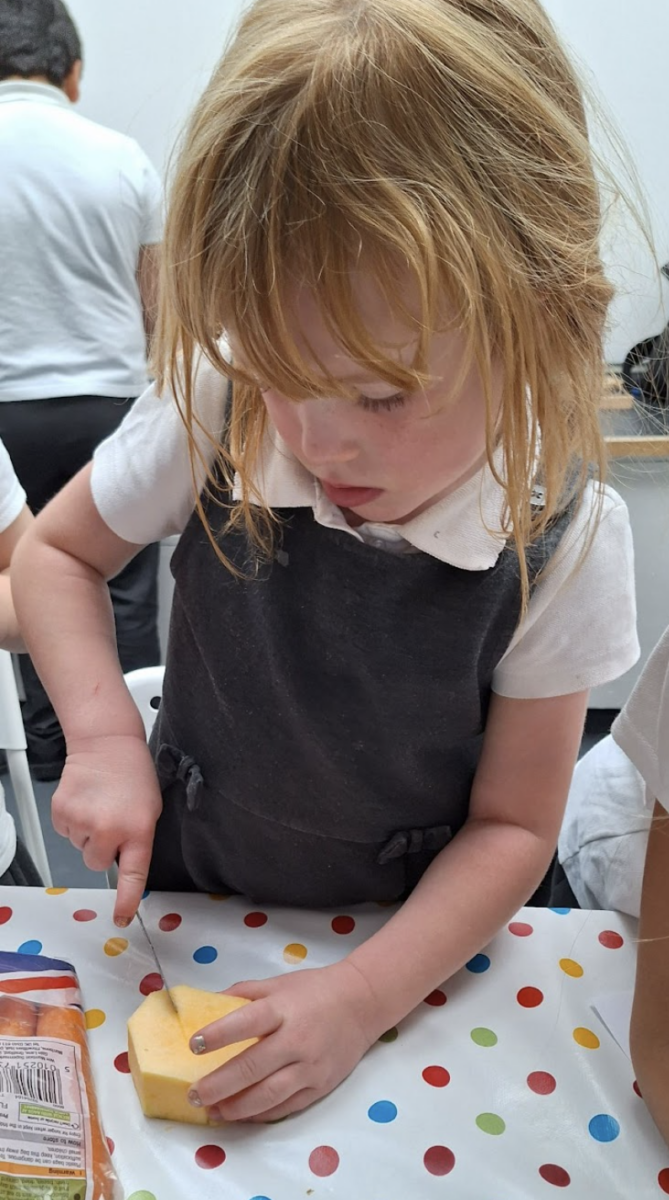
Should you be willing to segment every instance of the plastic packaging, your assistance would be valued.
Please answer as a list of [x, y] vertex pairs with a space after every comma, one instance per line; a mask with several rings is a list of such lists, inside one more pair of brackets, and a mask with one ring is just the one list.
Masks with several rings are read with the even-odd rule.
[[69, 963], [40, 956], [0, 952], [0, 1200], [123, 1200], [99, 1118], [79, 986], [75, 970]]

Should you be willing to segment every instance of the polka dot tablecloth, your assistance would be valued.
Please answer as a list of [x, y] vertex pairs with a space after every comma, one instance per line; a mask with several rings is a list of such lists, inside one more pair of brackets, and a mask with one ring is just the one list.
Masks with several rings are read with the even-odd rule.
[[[136, 923], [121, 937], [111, 921], [113, 893], [4, 888], [0, 910], [0, 949], [43, 953], [72, 961], [77, 969], [85, 998], [90, 1044], [105, 1127], [126, 1200], [295, 1200], [299, 1197], [336, 1200], [548, 1200], [563, 1194], [567, 1200], [658, 1200], [669, 1194], [669, 1154], [644, 1107], [630, 1063], [590, 1007], [596, 997], [633, 986], [635, 925], [614, 914], [526, 909], [457, 975], [432, 992], [408, 1019], [382, 1036], [350, 1078], [320, 1104], [295, 1117], [267, 1126], [188, 1127], [144, 1119], [127, 1068], [126, 1020], [145, 995], [162, 984]], [[393, 910], [369, 905], [349, 912], [260, 911], [239, 898], [152, 893], [144, 900], [144, 916], [170, 980], [218, 991], [243, 978], [259, 978], [335, 962], [380, 927]]]

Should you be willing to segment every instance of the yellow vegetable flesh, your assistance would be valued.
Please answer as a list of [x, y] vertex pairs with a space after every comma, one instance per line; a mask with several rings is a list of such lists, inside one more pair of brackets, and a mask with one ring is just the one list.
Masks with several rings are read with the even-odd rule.
[[177, 1016], [165, 991], [152, 992], [129, 1019], [128, 1027], [129, 1063], [132, 1077], [144, 1114], [149, 1117], [196, 1124], [207, 1124], [208, 1118], [207, 1108], [196, 1108], [188, 1102], [187, 1095], [195, 1083], [257, 1041], [250, 1039], [198, 1056], [189, 1049], [189, 1041], [193, 1034], [250, 1002], [245, 999], [201, 991], [184, 985], [170, 989], [179, 1016]]

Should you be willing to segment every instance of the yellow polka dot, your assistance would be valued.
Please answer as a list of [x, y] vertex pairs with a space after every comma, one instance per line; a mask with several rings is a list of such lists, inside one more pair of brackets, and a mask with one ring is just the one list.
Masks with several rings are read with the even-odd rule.
[[303, 944], [293, 943], [286, 946], [283, 952], [284, 961], [293, 964], [301, 962], [307, 957], [307, 949]]
[[584, 970], [582, 966], [577, 962], [568, 958], [562, 958], [559, 963], [560, 967], [565, 974], [573, 978], [579, 978], [583, 976]]
[[209, 899], [214, 902], [221, 902], [226, 901], [230, 898], [230, 894], [219, 894], [209, 893]]
[[600, 1047], [600, 1041], [596, 1034], [590, 1030], [584, 1027], [577, 1027], [573, 1032], [573, 1036], [577, 1044], [585, 1048], [594, 1050]]
[[116, 957], [123, 953], [128, 947], [129, 943], [127, 939], [120, 937], [114, 937], [106, 941], [104, 948], [104, 953], [111, 957]]
[[102, 1026], [106, 1020], [106, 1013], [99, 1009], [92, 1009], [85, 1012], [85, 1018], [86, 1028], [90, 1030]]
[[67, 888], [60, 888], [52, 887], [45, 889], [46, 894], [54, 896], [65, 894], [69, 889]]

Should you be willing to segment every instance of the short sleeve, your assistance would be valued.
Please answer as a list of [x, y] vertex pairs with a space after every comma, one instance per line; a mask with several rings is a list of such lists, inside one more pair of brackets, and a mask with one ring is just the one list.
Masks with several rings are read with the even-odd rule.
[[[636, 621], [633, 544], [627, 509], [617, 492], [595, 482], [588, 484], [579, 509], [566, 532], [553, 561], [533, 592], [527, 611], [493, 676], [493, 691], [511, 698], [543, 698], [587, 690], [619, 677], [637, 661], [639, 654]], [[584, 559], [583, 554], [588, 538], [592, 539]], [[595, 515], [600, 497], [600, 515]], [[598, 521], [592, 533], [592, 519]]]
[[615, 740], [643, 777], [651, 798], [660, 802], [665, 809], [669, 809], [669, 628], [651, 653], [626, 704], [611, 729]]
[[153, 245], [161, 242], [163, 234], [163, 190], [159, 175], [148, 158], [138, 146], [139, 164], [141, 175], [141, 215], [140, 244], [145, 245]]
[[228, 381], [209, 364], [202, 362], [197, 372], [194, 400], [195, 412], [207, 433], [199, 432], [197, 440], [203, 461], [198, 460], [194, 487], [187, 433], [172, 393], [160, 395], [152, 385], [135, 403], [113, 434], [98, 446], [94, 454], [91, 481], [93, 500], [103, 520], [118, 537], [137, 545], [144, 545], [183, 531], [193, 510], [196, 496], [204, 484], [207, 466], [213, 461], [215, 449], [206, 433], [218, 438], [223, 427]]
[[26, 494], [16, 475], [8, 453], [3, 443], [0, 440], [0, 532], [4, 532], [20, 515], [26, 503]]

